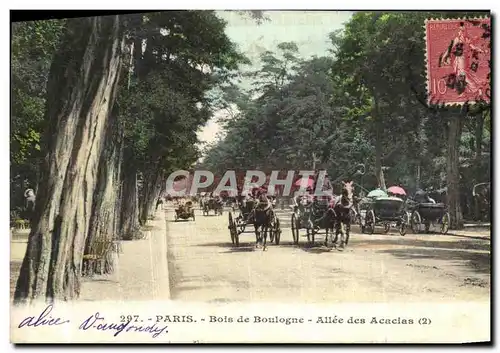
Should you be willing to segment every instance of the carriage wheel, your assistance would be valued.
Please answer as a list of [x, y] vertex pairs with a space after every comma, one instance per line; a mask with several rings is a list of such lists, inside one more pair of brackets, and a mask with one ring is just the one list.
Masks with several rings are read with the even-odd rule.
[[276, 218], [276, 221], [274, 225], [274, 240], [276, 245], [279, 245], [280, 241], [281, 230], [280, 226], [280, 222], [278, 218]]
[[411, 216], [411, 228], [414, 234], [418, 234], [420, 232], [422, 220], [420, 215], [418, 211], [413, 211], [412, 215]]
[[291, 219], [291, 225], [293, 242], [296, 246], [298, 244], [299, 236], [299, 224], [297, 218], [296, 213], [293, 213]]
[[229, 217], [228, 215], [229, 223], [228, 228], [230, 232], [230, 235], [233, 246], [235, 244], [235, 240], [234, 229], [234, 223], [233, 218], [231, 212], [229, 212]]
[[366, 230], [368, 234], [373, 234], [375, 229], [375, 224], [376, 220], [375, 218], [375, 214], [373, 210], [369, 210], [366, 215], [365, 222], [365, 230]]
[[327, 227], [325, 231], [326, 232], [325, 236], [325, 240], [324, 244], [328, 249], [332, 250], [334, 245], [333, 240], [335, 231], [334, 228], [331, 228]]
[[308, 243], [312, 245], [314, 244], [315, 238], [314, 225], [311, 220], [308, 220], [307, 231], [307, 235]]
[[239, 244], [239, 232], [237, 231], [237, 227], [236, 223], [234, 223], [233, 230], [235, 242], [235, 244], [238, 248]]
[[384, 232], [385, 234], [389, 233], [390, 229], [391, 229], [391, 225], [390, 222], [388, 222], [384, 224]]
[[450, 215], [447, 211], [443, 216], [441, 222], [441, 234], [447, 234], [448, 230], [449, 230], [450, 220]]
[[269, 240], [271, 244], [273, 242], [275, 237], [274, 228], [274, 221], [269, 228], [268, 230], [269, 234]]
[[404, 236], [406, 233], [407, 227], [409, 226], [410, 222], [410, 214], [407, 212], [406, 211], [402, 217], [402, 218], [401, 222], [399, 226], [399, 232], [401, 236]]
[[406, 224], [405, 222], [401, 222], [401, 224], [399, 226], [399, 232], [401, 236], [404, 236], [406, 233]]

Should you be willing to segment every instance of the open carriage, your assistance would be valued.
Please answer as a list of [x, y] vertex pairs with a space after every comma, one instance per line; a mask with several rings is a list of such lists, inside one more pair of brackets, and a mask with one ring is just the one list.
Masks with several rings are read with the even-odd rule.
[[[233, 245], [239, 246], [239, 238], [242, 233], [250, 233], [255, 234], [253, 227], [250, 231], [246, 226], [254, 226], [254, 211], [258, 204], [257, 200], [248, 200], [247, 202], [238, 202], [239, 210], [234, 213], [229, 210], [228, 221], [229, 221], [228, 228], [230, 232], [231, 240]], [[269, 230], [269, 238], [271, 242], [275, 241], [275, 245], [279, 245], [281, 234], [280, 221], [273, 210], [272, 217], [271, 226]]]
[[223, 204], [222, 200], [218, 199], [212, 197], [207, 200], [203, 200], [202, 203], [202, 207], [203, 215], [207, 217], [210, 213], [210, 211], [214, 211], [214, 215], [222, 215], [223, 213]]
[[192, 201], [188, 201], [184, 204], [182, 204], [178, 206], [175, 210], [174, 218], [176, 222], [180, 219], [185, 220], [192, 218], [194, 222], [195, 216], [194, 209]]
[[445, 234], [448, 232], [450, 223], [450, 217], [446, 205], [443, 203], [432, 203], [428, 202], [422, 203], [418, 203], [413, 201], [409, 201], [408, 209], [411, 213], [410, 222], [413, 233], [417, 234], [425, 230], [425, 232], [429, 232], [431, 225], [439, 226], [441, 234]]
[[299, 239], [301, 235], [301, 230], [305, 230], [305, 235], [309, 244], [314, 244], [316, 235], [325, 235], [325, 239], [328, 239], [329, 232], [333, 232], [334, 226], [332, 217], [328, 214], [329, 206], [328, 202], [317, 200], [310, 202], [304, 200], [297, 206], [295, 206], [291, 218], [291, 225], [293, 241], [296, 246], [299, 242]]
[[380, 197], [373, 200], [367, 199], [367, 198], [360, 201], [358, 205], [359, 220], [362, 233], [374, 234], [375, 226], [383, 225], [384, 229], [384, 233], [389, 233], [391, 226], [394, 223], [399, 230], [400, 235], [404, 236], [409, 224], [410, 214], [406, 211], [404, 202], [401, 198], [393, 197]]

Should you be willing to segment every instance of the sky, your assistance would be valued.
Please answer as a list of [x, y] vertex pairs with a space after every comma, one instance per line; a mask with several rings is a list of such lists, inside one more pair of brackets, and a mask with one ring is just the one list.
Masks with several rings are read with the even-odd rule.
[[[252, 62], [250, 69], [259, 68], [259, 54], [266, 50], [274, 51], [280, 42], [295, 42], [299, 49], [300, 56], [305, 59], [312, 56], [320, 56], [327, 55], [330, 48], [328, 34], [343, 27], [344, 23], [350, 19], [352, 12], [344, 11], [266, 11], [265, 15], [270, 19], [258, 26], [254, 20], [235, 12], [225, 11], [218, 11], [218, 15], [229, 23], [226, 28], [226, 34]], [[222, 116], [224, 112], [216, 112], [214, 116], [198, 133], [199, 139], [204, 142], [211, 142], [215, 139], [216, 133], [221, 131], [217, 119]]]

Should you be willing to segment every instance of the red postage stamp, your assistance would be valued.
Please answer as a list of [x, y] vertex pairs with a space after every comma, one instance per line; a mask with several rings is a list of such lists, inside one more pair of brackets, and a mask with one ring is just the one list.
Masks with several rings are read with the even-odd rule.
[[481, 18], [477, 19], [435, 19], [427, 20], [425, 24], [426, 34], [427, 64], [427, 89], [429, 104], [461, 105], [465, 103], [476, 103], [481, 101], [490, 102], [490, 66], [491, 46], [490, 42], [491, 32], [490, 18]]

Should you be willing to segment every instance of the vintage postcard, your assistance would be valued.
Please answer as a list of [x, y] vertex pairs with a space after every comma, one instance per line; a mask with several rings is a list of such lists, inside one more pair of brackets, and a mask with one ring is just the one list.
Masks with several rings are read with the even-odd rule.
[[10, 150], [10, 337], [12, 343], [455, 343], [491, 342], [491, 160], [492, 156], [491, 31], [490, 12], [243, 11], [179, 10], [112, 14], [69, 12], [61, 18], [34, 18], [24, 12], [12, 11]]

